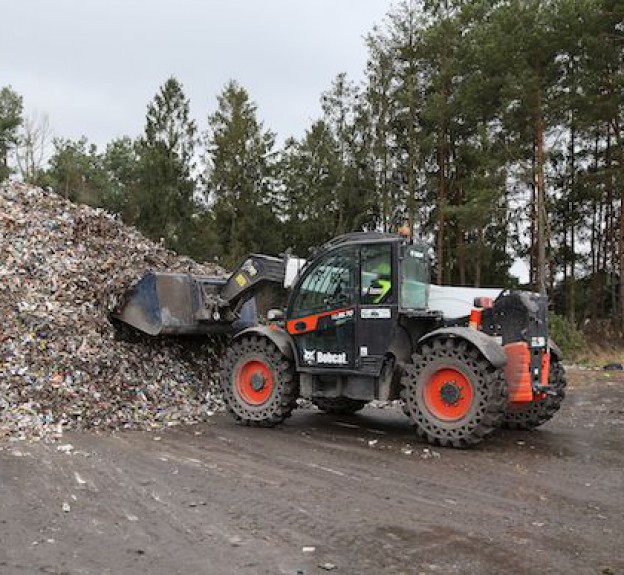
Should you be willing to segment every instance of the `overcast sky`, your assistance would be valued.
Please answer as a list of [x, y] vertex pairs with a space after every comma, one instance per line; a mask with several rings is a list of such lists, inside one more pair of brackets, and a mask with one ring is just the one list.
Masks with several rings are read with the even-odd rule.
[[246, 88], [258, 106], [260, 119], [283, 140], [290, 135], [301, 136], [310, 123], [320, 115], [319, 97], [338, 73], [345, 71], [354, 79], [361, 78], [367, 56], [363, 36], [382, 21], [392, 2], [385, 0], [146, 0], [7, 0], [1, 3], [2, 25], [0, 32], [0, 86], [10, 85], [24, 97], [25, 113], [47, 113], [54, 135], [75, 138], [84, 135], [99, 145], [121, 135], [138, 136], [142, 130], [147, 105], [162, 83], [173, 74], [182, 82], [201, 130], [205, 128], [207, 114], [215, 109], [217, 95], [229, 79], [236, 79]]
[[[299, 137], [320, 114], [319, 96], [343, 70], [354, 80], [360, 80], [367, 57], [363, 38], [375, 24], [380, 24], [392, 4], [391, 0], [135, 0], [4, 0], [1, 7], [2, 23], [0, 30], [0, 86], [10, 85], [24, 97], [25, 113], [47, 113], [54, 135], [75, 139], [83, 135], [100, 146], [121, 135], [137, 136], [142, 132], [147, 105], [165, 79], [174, 74], [183, 84], [201, 130], [205, 130], [207, 114], [216, 108], [216, 96], [229, 79], [235, 79], [249, 91], [267, 128], [277, 131], [280, 142], [290, 135]], [[527, 275], [524, 263], [517, 262], [512, 271], [523, 277]]]

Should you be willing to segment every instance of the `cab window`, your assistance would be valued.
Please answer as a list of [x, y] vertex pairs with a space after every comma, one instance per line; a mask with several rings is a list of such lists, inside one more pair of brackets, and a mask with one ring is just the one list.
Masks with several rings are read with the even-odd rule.
[[409, 309], [423, 309], [428, 307], [430, 273], [428, 259], [426, 252], [416, 246], [407, 246], [404, 251], [402, 260], [401, 271], [401, 307]]
[[361, 247], [361, 303], [364, 305], [387, 304], [394, 303], [394, 287], [392, 284], [392, 248], [391, 244], [374, 244]]
[[355, 284], [357, 259], [355, 247], [348, 247], [329, 253], [313, 265], [304, 278], [294, 301], [290, 317], [301, 317], [311, 314], [355, 305], [356, 288]]

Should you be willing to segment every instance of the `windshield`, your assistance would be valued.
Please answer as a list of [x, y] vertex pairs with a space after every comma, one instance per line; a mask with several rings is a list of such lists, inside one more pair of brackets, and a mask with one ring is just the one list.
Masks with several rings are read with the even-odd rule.
[[409, 309], [420, 309], [427, 308], [429, 291], [429, 267], [428, 258], [423, 249], [417, 246], [408, 245], [404, 249], [404, 253], [401, 265], [401, 307]]
[[356, 271], [357, 261], [355, 248], [347, 247], [331, 252], [313, 264], [304, 277], [291, 309], [292, 317], [304, 317], [311, 314], [329, 310], [333, 308], [344, 307], [354, 305], [356, 296]]

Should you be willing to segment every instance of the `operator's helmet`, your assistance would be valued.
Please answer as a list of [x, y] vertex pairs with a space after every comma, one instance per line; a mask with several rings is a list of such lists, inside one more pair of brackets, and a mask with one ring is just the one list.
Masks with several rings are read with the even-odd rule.
[[391, 273], [391, 267], [389, 263], [385, 261], [383, 261], [378, 264], [375, 270], [375, 271], [380, 278], [385, 278], [390, 279]]

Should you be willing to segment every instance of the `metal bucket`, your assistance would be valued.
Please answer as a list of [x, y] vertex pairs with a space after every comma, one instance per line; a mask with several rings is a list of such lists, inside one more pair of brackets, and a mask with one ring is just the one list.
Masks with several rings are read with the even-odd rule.
[[207, 294], [217, 296], [227, 280], [221, 277], [195, 276], [188, 274], [149, 272], [129, 290], [119, 308], [113, 313], [113, 317], [149, 335], [196, 335], [220, 333], [240, 330], [256, 323], [256, 307], [253, 299], [244, 304], [236, 321], [224, 321], [220, 318], [216, 320], [206, 315], [205, 299]]

